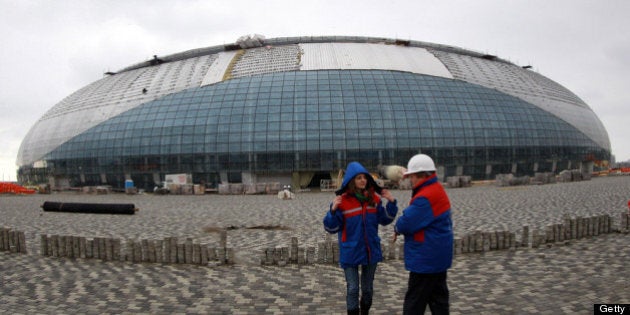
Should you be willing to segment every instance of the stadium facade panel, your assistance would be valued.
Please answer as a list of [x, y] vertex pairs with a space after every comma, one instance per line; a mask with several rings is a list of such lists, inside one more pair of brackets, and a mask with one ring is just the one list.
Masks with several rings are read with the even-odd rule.
[[593, 168], [610, 158], [610, 145], [605, 128], [589, 106], [573, 93], [544, 76], [496, 57], [448, 46], [420, 42], [358, 37], [305, 37], [270, 39], [254, 36], [242, 38], [234, 44], [204, 48], [153, 59], [108, 75], [72, 94], [48, 111], [30, 130], [23, 142], [18, 155], [19, 179], [24, 182], [52, 182], [55, 186], [110, 185], [121, 188], [127, 179], [133, 179], [138, 187], [150, 189], [169, 173], [191, 173], [194, 182], [214, 187], [220, 183], [277, 181], [301, 187], [319, 186], [319, 179], [332, 178], [351, 161], [359, 161], [374, 172], [382, 165], [403, 164], [415, 153], [422, 152], [434, 156], [442, 176], [469, 175], [476, 179], [493, 179], [496, 174], [530, 175], [536, 172], [556, 172], [571, 168]]

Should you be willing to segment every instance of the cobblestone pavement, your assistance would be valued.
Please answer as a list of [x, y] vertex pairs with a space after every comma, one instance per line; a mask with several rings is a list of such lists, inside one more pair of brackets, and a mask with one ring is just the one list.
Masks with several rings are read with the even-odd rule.
[[[287, 245], [291, 236], [297, 236], [301, 244], [313, 244], [325, 238], [321, 221], [332, 193], [300, 193], [295, 200], [283, 201], [271, 196], [219, 196], [85, 195], [65, 194], [18, 196], [0, 196], [0, 226], [25, 231], [29, 254], [0, 253], [0, 313], [21, 314], [83, 313], [90, 314], [146, 313], [159, 314], [183, 313], [220, 314], [328, 314], [345, 312], [345, 284], [341, 270], [332, 265], [270, 267], [257, 264], [258, 253], [263, 247]], [[630, 234], [613, 233], [532, 249], [507, 250], [457, 255], [449, 275], [452, 314], [592, 314], [594, 303], [630, 303]], [[447, 190], [452, 200], [456, 235], [478, 230], [503, 230], [518, 231], [526, 224], [532, 229], [562, 222], [562, 215], [585, 216], [609, 214], [618, 221], [620, 212], [627, 210], [627, 202], [630, 197], [630, 177], [611, 177], [582, 182], [506, 188], [487, 186]], [[171, 265], [44, 257], [39, 255], [38, 234], [60, 234], [91, 237], [113, 237], [130, 239], [179, 237], [212, 244], [219, 241], [212, 227], [229, 227], [228, 246], [236, 249], [238, 263], [228, 266]], [[400, 314], [408, 275], [400, 260], [381, 262], [376, 276], [373, 314]], [[45, 200], [89, 202], [132, 202], [141, 209], [135, 216], [56, 213], [43, 212], [39, 207]], [[402, 209], [409, 199], [410, 191], [393, 191]], [[388, 237], [392, 231], [390, 226], [381, 229], [382, 237]], [[261, 229], [247, 229], [247, 227], [268, 227]]]

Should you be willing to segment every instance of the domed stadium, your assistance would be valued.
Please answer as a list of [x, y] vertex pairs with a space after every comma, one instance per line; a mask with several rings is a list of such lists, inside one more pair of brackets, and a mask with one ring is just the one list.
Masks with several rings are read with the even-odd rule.
[[350, 161], [359, 161], [372, 172], [386, 165], [405, 165], [410, 157], [422, 151], [435, 159], [441, 177], [467, 175], [476, 180], [494, 179], [497, 174], [531, 175], [537, 172], [554, 172], [579, 168], [591, 171], [610, 158], [610, 142], [604, 126], [589, 106], [568, 89], [525, 66], [520, 66], [496, 56], [445, 45], [410, 40], [341, 36], [266, 38], [259, 35], [248, 35], [231, 44], [196, 49], [151, 59], [111, 73], [68, 96], [45, 113], [31, 128], [21, 144], [17, 159], [20, 182], [48, 183], [58, 187], [105, 185], [121, 187], [131, 179], [138, 188], [151, 189], [169, 174], [190, 174], [193, 182], [212, 188], [222, 183], [254, 183], [276, 182], [301, 188], [319, 187], [320, 180], [334, 178]]

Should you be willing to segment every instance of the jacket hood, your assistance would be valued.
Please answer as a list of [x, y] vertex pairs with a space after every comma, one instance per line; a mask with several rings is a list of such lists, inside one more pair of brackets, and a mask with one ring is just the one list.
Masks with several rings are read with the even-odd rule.
[[376, 193], [381, 194], [382, 188], [378, 186], [374, 179], [365, 167], [364, 167], [358, 162], [350, 162], [347, 167], [343, 179], [341, 187], [336, 191], [336, 195], [342, 195], [346, 190], [348, 185], [352, 179], [356, 176], [360, 174], [366, 174], [367, 180], [368, 182], [366, 188], [373, 187]]

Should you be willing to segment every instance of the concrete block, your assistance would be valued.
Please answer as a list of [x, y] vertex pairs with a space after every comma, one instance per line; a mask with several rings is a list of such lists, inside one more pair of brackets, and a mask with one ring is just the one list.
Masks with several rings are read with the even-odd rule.
[[310, 246], [312, 247], [307, 247], [306, 254], [306, 264], [314, 264], [315, 262], [315, 247], [314, 247]]
[[208, 265], [208, 245], [206, 244], [200, 244], [200, 265], [204, 266]]
[[305, 257], [306, 252], [304, 247], [299, 247], [298, 250], [297, 259], [297, 263], [300, 265], [304, 265], [306, 262], [306, 255]]
[[164, 242], [161, 240], [155, 240], [155, 262], [158, 263], [162, 263], [164, 260], [164, 245], [163, 247]]
[[192, 264], [193, 262], [193, 258], [192, 260], [193, 254], [193, 242], [192, 238], [188, 238], [185, 240], [184, 247], [184, 254], [185, 254], [184, 258], [184, 262], [187, 264]]
[[[41, 234], [40, 237], [40, 255], [43, 256], [48, 256], [48, 238], [46, 234]], [[1, 245], [2, 241], [0, 238], [0, 243]], [[1, 251], [1, 247], [0, 249]]]
[[529, 242], [529, 226], [523, 226], [522, 230], [521, 239], [521, 246], [525, 247], [529, 247], [530, 243]]
[[291, 239], [290, 262], [293, 263], [297, 263], [298, 259], [298, 238], [296, 237], [292, 237]]

